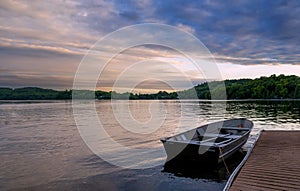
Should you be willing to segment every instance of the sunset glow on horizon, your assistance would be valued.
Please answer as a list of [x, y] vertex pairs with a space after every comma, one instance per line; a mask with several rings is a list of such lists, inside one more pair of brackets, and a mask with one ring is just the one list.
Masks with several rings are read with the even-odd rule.
[[[156, 23], [170, 25], [187, 32], [199, 39], [208, 49], [214, 58], [223, 79], [257, 78], [261, 76], [280, 75], [300, 75], [300, 51], [299, 47], [300, 37], [300, 3], [296, 1], [277, 0], [273, 1], [254, 1], [246, 0], [223, 3], [222, 1], [155, 1], [143, 0], [121, 1], [107, 1], [103, 0], [95, 1], [72, 0], [62, 1], [58, 0], [50, 1], [8, 1], [0, 1], [0, 57], [0, 87], [26, 87], [33, 86], [60, 90], [72, 88], [74, 77], [78, 67], [84, 57], [98, 40], [119, 29], [131, 25], [149, 23]], [[194, 85], [214, 79], [196, 72], [191, 60], [181, 53], [168, 47], [144, 45], [131, 48], [122, 52], [111, 60], [97, 85], [98, 90], [111, 91], [114, 83], [120, 73], [134, 63], [148, 59], [151, 63], [142, 65], [144, 70], [152, 74], [151, 78], [137, 85], [134, 92], [150, 93], [163, 90], [174, 91], [170, 85], [155, 80], [158, 74], [163, 74], [165, 79], [181, 84], [182, 74], [164, 66], [162, 62], [173, 66], [182, 72]], [[138, 67], [132, 69], [133, 75], [125, 80], [136, 80], [145, 76]], [[179, 90], [190, 88], [183, 83]], [[158, 64], [153, 64], [156, 60]]]

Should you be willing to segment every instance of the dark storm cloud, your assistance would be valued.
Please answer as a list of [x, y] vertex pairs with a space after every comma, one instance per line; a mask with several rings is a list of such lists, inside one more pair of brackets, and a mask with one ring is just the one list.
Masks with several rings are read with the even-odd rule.
[[174, 25], [181, 23], [194, 28], [196, 32], [196, 36], [205, 43], [210, 50], [215, 54], [226, 55], [232, 57], [247, 57], [255, 60], [252, 62], [252, 60], [240, 62], [235, 61], [234, 63], [246, 64], [250, 64], [265, 63], [258, 60], [269, 59], [271, 61], [275, 59], [280, 60], [281, 63], [299, 64], [299, 60], [282, 59], [286, 54], [292, 57], [300, 52], [297, 47], [300, 41], [300, 6], [300, 1], [285, 1], [279, 0], [271, 1], [249, 0], [244, 0], [240, 1], [158, 1], [155, 3], [157, 7], [156, 12], [157, 16], [167, 21], [167, 23]]

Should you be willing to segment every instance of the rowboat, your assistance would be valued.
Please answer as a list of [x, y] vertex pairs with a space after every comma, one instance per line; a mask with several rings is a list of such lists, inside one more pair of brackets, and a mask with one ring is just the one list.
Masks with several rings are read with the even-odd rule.
[[236, 118], [238, 119], [233, 119], [216, 122], [204, 125], [188, 131], [169, 137], [161, 139], [165, 149], [167, 156], [167, 163], [175, 160], [189, 160], [203, 163], [212, 164], [218, 164], [231, 156], [241, 148], [246, 142], [253, 127], [253, 122], [244, 118]]

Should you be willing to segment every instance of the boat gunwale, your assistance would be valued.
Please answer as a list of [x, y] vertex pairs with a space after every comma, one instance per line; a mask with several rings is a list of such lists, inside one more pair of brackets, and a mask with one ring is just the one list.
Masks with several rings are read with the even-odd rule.
[[[204, 140], [204, 141], [196, 141], [192, 139], [190, 140], [170, 140], [171, 138], [184, 134], [189, 131], [187, 131], [173, 136], [161, 139], [161, 140], [164, 144], [166, 142], [181, 143], [197, 145], [201, 145], [201, 144], [209, 142], [210, 141], [205, 141], [207, 140], [213, 140], [219, 138], [219, 135], [223, 135], [221, 134], [215, 134], [218, 136], [208, 139]], [[246, 131], [248, 131], [238, 136], [240, 137], [235, 138], [231, 138], [221, 137], [222, 138], [229, 139], [227, 140], [229, 141], [224, 144], [218, 144], [214, 142], [212, 146], [217, 147], [223, 147], [228, 145], [236, 141], [241, 139], [246, 136], [250, 133], [251, 129], [247, 130], [243, 130]], [[238, 130], [242, 130], [244, 129], [240, 129]], [[220, 129], [222, 129], [221, 127]]]
[[[168, 142], [169, 143], [175, 143], [190, 144], [199, 146], [201, 145], [208, 146], [216, 148], [221, 148], [229, 145], [247, 136], [248, 133], [250, 133], [250, 131], [242, 135], [238, 138], [234, 139], [230, 138], [230, 142], [229, 140], [228, 143], [223, 144], [219, 144], [219, 145], [214, 142], [213, 143], [211, 146], [209, 145], [202, 144], [201, 141], [187, 140], [183, 140], [185, 141], [181, 140], [182, 141], [177, 140], [162, 140], [164, 139], [160, 140], [164, 143]], [[216, 140], [219, 137], [215, 137]], [[207, 143], [209, 142], [205, 142], [203, 143]], [[174, 136], [170, 137], [171, 138]]]

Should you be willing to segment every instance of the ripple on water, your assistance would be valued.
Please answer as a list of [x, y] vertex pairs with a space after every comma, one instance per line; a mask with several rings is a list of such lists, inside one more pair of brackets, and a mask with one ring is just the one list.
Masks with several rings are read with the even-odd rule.
[[[212, 178], [208, 172], [203, 174], [209, 177], [204, 177], [201, 169], [194, 169], [190, 171], [183, 171], [179, 169], [163, 170], [164, 158], [154, 154], [144, 163], [159, 162], [158, 166], [151, 168], [140, 170], [124, 169], [110, 164], [104, 161], [90, 151], [81, 138], [76, 126], [73, 115], [71, 102], [65, 101], [39, 102], [29, 101], [31, 102], [7, 103], [0, 103], [0, 190], [22, 189], [50, 190], [62, 189], [71, 190], [75, 189], [84, 190], [172, 190], [176, 189], [189, 190], [197, 190], [201, 187], [205, 190], [222, 190], [226, 178], [220, 179]], [[163, 147], [158, 139], [210, 122], [237, 117], [246, 117], [253, 121], [255, 126], [251, 134], [255, 134], [262, 129], [295, 130], [300, 130], [299, 124], [300, 120], [300, 102], [292, 101], [237, 101], [227, 102], [224, 109], [212, 106], [210, 102], [192, 101], [186, 100], [181, 102], [177, 100], [171, 101], [161, 101], [166, 117], [162, 127], [147, 136], [131, 133], [122, 127], [114, 117], [109, 101], [96, 101], [96, 107], [99, 117], [105, 128], [114, 140], [121, 144], [134, 148], [138, 146], [144, 148]], [[143, 111], [150, 105], [150, 101], [132, 101], [130, 105], [134, 118], [143, 122], [147, 121], [151, 115]], [[218, 102], [217, 106], [223, 106], [224, 102]], [[130, 157], [120, 159], [130, 161]], [[121, 101], [113, 104], [124, 104]]]

